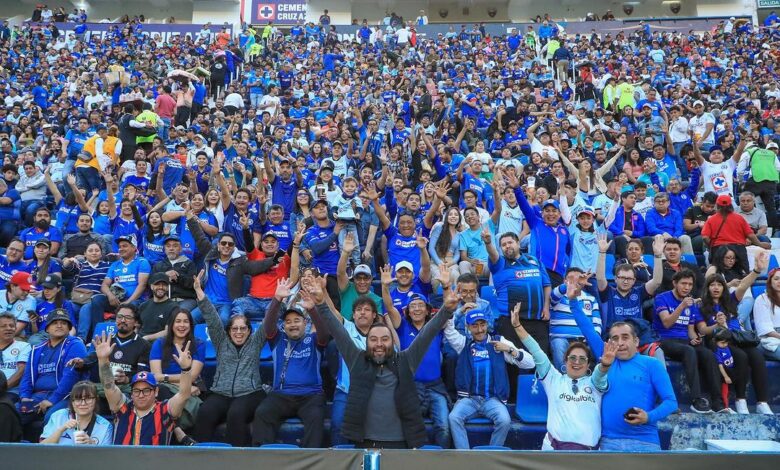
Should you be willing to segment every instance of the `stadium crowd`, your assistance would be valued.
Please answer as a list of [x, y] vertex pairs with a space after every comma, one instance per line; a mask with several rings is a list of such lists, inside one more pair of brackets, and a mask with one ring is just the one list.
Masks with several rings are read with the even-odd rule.
[[665, 360], [681, 361], [694, 413], [748, 413], [747, 385], [755, 390], [757, 413], [771, 414], [766, 360], [780, 360], [780, 275], [769, 236], [780, 228], [777, 211], [780, 127], [776, 15], [761, 26], [729, 21], [702, 35], [641, 26], [603, 35], [568, 35], [552, 19], [493, 38], [477, 27], [434, 37], [417, 36], [413, 22], [349, 28], [355, 39], [341, 39], [326, 12], [318, 23], [299, 24], [283, 35], [272, 24], [231, 34], [224, 28], [164, 40], [146, 33], [138, 20], [114, 25], [106, 35], [90, 33], [85, 15], [74, 15], [78, 29], [65, 35], [48, 22], [0, 28], [0, 152], [3, 160], [0, 190], [0, 440], [103, 445], [189, 445], [221, 439], [236, 447], [272, 444], [284, 420], [301, 418], [304, 448], [351, 443], [364, 448], [417, 448], [428, 442], [424, 418], [432, 420], [432, 444], [469, 449], [466, 422], [481, 415], [494, 423], [490, 444], [503, 445], [513, 420], [505, 404], [515, 396], [518, 374], [535, 372], [549, 400], [545, 449], [660, 450], [657, 422], [680, 409]]

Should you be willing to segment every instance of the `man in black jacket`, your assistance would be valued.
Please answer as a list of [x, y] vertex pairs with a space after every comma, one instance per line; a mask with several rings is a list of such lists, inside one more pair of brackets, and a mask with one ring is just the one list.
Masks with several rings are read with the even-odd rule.
[[355, 443], [357, 448], [418, 448], [426, 443], [427, 437], [414, 380], [414, 375], [430, 344], [453, 313], [459, 302], [458, 295], [448, 286], [444, 286], [444, 306], [423, 328], [417, 337], [405, 351], [395, 352], [392, 330], [382, 323], [375, 323], [368, 331], [365, 352], [357, 347], [343, 326], [324, 302], [325, 294], [322, 283], [313, 282], [306, 286], [306, 294], [317, 307], [311, 314], [321, 316], [335, 341], [350, 374], [350, 388], [342, 428], [342, 435]]
[[168, 278], [170, 282], [170, 298], [181, 307], [191, 311], [197, 307], [197, 302], [193, 288], [193, 279], [197, 272], [194, 262], [182, 254], [182, 246], [180, 236], [173, 234], [169, 234], [164, 241], [164, 249], [166, 258], [158, 262], [153, 266], [152, 274], [160, 272], [165, 274]]

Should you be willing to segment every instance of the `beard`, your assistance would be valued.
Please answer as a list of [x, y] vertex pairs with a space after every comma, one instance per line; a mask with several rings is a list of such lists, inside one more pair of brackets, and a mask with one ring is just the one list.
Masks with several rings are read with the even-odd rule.
[[35, 227], [39, 229], [44, 230], [48, 229], [50, 226], [50, 222], [46, 220], [39, 220], [34, 222]]

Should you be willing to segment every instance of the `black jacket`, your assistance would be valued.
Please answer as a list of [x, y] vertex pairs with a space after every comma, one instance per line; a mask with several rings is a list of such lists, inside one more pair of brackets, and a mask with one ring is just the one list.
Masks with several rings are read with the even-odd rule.
[[[420, 407], [414, 375], [431, 343], [451, 316], [453, 312], [444, 307], [423, 328], [417, 337], [407, 349], [393, 355], [384, 365], [396, 375], [398, 384], [395, 394], [395, 403], [402, 426], [407, 448], [417, 448], [427, 443], [427, 435]], [[342, 427], [342, 436], [357, 443], [364, 440], [366, 414], [370, 412], [368, 406], [375, 383], [378, 370], [381, 366], [372, 361], [366, 353], [355, 345], [343, 326], [326, 305], [319, 305], [316, 314], [320, 315], [327, 326], [348, 368], [350, 376], [350, 387]]]
[[172, 298], [195, 299], [195, 294], [193, 290], [193, 279], [197, 272], [195, 263], [182, 255], [180, 258], [185, 258], [174, 265], [171, 261], [166, 258], [156, 263], [153, 267], [152, 274], [159, 272], [166, 272], [171, 270], [175, 271], [178, 275], [176, 279], [170, 283], [171, 288], [170, 297]]

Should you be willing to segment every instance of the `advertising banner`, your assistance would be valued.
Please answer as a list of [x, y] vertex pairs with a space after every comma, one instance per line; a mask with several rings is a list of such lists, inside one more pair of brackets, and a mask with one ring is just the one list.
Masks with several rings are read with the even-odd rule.
[[270, 21], [277, 25], [293, 25], [299, 21], [306, 21], [307, 5], [307, 0], [252, 0], [252, 14], [250, 22], [254, 24], [262, 25], [266, 24]]

